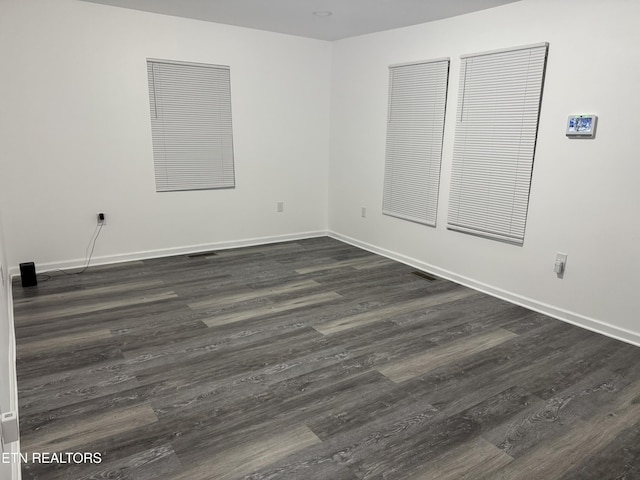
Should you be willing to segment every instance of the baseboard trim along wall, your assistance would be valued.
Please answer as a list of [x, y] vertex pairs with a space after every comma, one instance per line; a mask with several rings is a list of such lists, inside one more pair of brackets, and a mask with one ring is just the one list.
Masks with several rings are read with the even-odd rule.
[[18, 407], [18, 393], [17, 382], [16, 361], [17, 357], [16, 348], [15, 321], [14, 322], [13, 289], [12, 281], [9, 281], [7, 287], [7, 293], [8, 297], [7, 301], [9, 329], [10, 338], [9, 339], [9, 354], [10, 368], [9, 375], [10, 391], [12, 392], [10, 400], [10, 409], [13, 411], [17, 411]]
[[[229, 249], [298, 240], [302, 239], [327, 236], [327, 231], [312, 231], [308, 232], [282, 235], [212, 243], [135, 252], [131, 253], [110, 255], [93, 257], [89, 266], [96, 266], [149, 259], [211, 251]], [[37, 274], [44, 273], [60, 269], [72, 269], [85, 267], [86, 258], [65, 261], [36, 264]], [[9, 270], [11, 278], [20, 274], [19, 266], [12, 266]]]
[[475, 280], [398, 253], [334, 232], [328, 232], [328, 236], [338, 240], [405, 264], [487, 294], [571, 324], [633, 345], [640, 346], [640, 333], [620, 328], [592, 318], [504, 290]]
[[[17, 376], [16, 365], [17, 358], [13, 298], [13, 287], [10, 280], [7, 284], [7, 304], [9, 328], [9, 350], [8, 348], [9, 371], [10, 411], [16, 412], [19, 421]], [[16, 461], [11, 461], [11, 479], [16, 480], [21, 480], [21, 463]], [[5, 446], [10, 454], [11, 458], [17, 458], [20, 451], [20, 440]]]
[[[91, 266], [103, 265], [170, 256], [259, 245], [327, 236], [363, 249], [400, 262], [512, 303], [603, 335], [635, 345], [640, 347], [640, 333], [628, 330], [564, 309], [495, 287], [398, 253], [331, 231], [312, 231], [301, 233], [248, 239], [153, 250], [106, 256], [94, 257], [91, 262]], [[68, 261], [36, 264], [38, 274], [58, 269], [71, 269], [85, 266], [86, 259], [75, 259]], [[19, 274], [19, 268], [13, 265], [10, 269], [11, 278]]]

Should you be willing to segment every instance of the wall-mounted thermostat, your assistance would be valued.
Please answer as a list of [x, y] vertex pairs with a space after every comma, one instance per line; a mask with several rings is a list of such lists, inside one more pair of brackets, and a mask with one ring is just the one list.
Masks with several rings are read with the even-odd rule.
[[597, 115], [572, 115], [568, 117], [566, 135], [569, 137], [594, 137], [597, 123]]

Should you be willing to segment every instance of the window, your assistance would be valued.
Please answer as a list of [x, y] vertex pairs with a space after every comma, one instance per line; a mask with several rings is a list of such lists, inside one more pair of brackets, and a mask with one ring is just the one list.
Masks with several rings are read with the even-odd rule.
[[156, 187], [157, 192], [227, 188], [235, 186], [232, 131], [230, 84], [230, 69], [226, 66], [198, 64], [149, 59], [147, 63]]
[[390, 66], [388, 116], [385, 171], [383, 198], [383, 213], [389, 215], [429, 225], [435, 226], [436, 219], [446, 100], [449, 68], [449, 58], [425, 62]]
[[521, 245], [524, 240], [526, 220], [548, 46], [543, 44], [461, 57], [461, 67], [448, 222], [447, 228]]

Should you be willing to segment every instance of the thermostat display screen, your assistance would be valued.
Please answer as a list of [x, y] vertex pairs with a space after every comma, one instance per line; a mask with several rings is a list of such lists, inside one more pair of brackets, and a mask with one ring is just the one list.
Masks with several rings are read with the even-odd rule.
[[595, 133], [595, 129], [597, 120], [597, 116], [593, 115], [572, 115], [574, 116], [569, 116], [568, 121], [566, 135], [569, 136], [593, 136]]

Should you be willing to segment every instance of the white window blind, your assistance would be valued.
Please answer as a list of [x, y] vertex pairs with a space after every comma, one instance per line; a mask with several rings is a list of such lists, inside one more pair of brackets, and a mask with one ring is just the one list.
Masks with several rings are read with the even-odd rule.
[[235, 187], [232, 130], [230, 83], [230, 69], [226, 66], [185, 63], [148, 59], [147, 63], [156, 187], [157, 192]]
[[536, 45], [461, 57], [461, 67], [448, 222], [448, 228], [516, 244], [523, 244], [527, 212], [548, 46], [545, 42]]
[[389, 215], [429, 225], [435, 226], [436, 219], [446, 100], [449, 68], [449, 58], [425, 62], [390, 66], [387, 137], [386, 142], [386, 156], [383, 198], [383, 213]]

